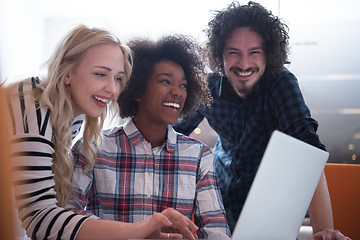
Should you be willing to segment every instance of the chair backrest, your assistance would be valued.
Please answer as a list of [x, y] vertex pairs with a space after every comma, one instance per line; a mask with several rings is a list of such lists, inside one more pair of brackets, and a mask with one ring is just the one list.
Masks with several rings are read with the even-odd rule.
[[14, 209], [11, 207], [12, 205], [11, 175], [10, 170], [11, 166], [10, 161], [9, 140], [8, 136], [7, 121], [4, 119], [7, 119], [5, 114], [7, 114], [5, 106], [5, 91], [0, 84], [0, 187], [1, 191], [0, 198], [0, 239], [15, 239], [15, 222]]
[[353, 239], [360, 239], [360, 165], [350, 164], [343, 164], [327, 163], [325, 169], [325, 173], [331, 200], [334, 219], [334, 228], [340, 230], [345, 235]]

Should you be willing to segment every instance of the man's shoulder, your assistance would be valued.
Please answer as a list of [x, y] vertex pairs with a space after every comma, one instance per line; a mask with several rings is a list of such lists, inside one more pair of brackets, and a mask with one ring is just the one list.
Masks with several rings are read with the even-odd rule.
[[209, 86], [212, 85], [216, 84], [217, 83], [221, 80], [222, 76], [222, 74], [218, 73], [210, 73], [207, 75]]
[[263, 81], [261, 89], [264, 89], [261, 91], [270, 91], [275, 90], [281, 88], [288, 88], [291, 86], [289, 85], [294, 86], [298, 85], [298, 81], [294, 74], [286, 68], [284, 68], [284, 70], [277, 75], [275, 76], [267, 76]]
[[208, 84], [209, 90], [212, 96], [213, 100], [217, 98], [221, 95], [224, 95], [224, 91], [223, 88], [224, 82], [228, 81], [226, 77], [220, 73], [211, 73], [209, 74], [208, 75]]
[[280, 72], [280, 74], [278, 76], [274, 77], [273, 82], [277, 82], [282, 81], [280, 82], [287, 81], [296, 81], [297, 83], [297, 78], [295, 76], [289, 69], [285, 68], [284, 68], [282, 72]]

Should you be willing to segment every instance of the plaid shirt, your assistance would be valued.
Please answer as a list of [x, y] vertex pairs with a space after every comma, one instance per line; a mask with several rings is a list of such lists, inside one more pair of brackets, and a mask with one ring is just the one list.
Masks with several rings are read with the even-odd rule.
[[137, 222], [150, 216], [155, 212], [160, 212], [168, 207], [172, 207], [189, 218], [194, 214], [195, 224], [199, 227], [198, 234], [199, 238], [229, 239], [230, 232], [226, 222], [225, 214], [214, 168], [213, 155], [208, 147], [196, 140], [177, 133], [169, 125], [167, 141], [161, 146], [152, 149], [151, 144], [145, 140], [134, 124], [131, 118], [122, 127], [104, 131], [103, 142], [98, 152], [93, 170], [84, 174], [82, 173], [87, 162], [80, 150], [82, 145], [80, 140], [73, 148], [75, 167], [72, 179], [74, 196], [67, 207], [81, 214], [88, 215], [94, 214], [103, 219], [127, 222]]
[[218, 133], [219, 137], [214, 149], [215, 163], [220, 186], [225, 205], [230, 207], [235, 221], [237, 220], [255, 175], [272, 132], [276, 129], [288, 134], [322, 149], [326, 149], [316, 133], [318, 123], [311, 117], [310, 112], [303, 99], [296, 77], [286, 69], [276, 78], [261, 78], [255, 86], [252, 93], [243, 100], [238, 97], [230, 98], [223, 89], [228, 79], [217, 74], [212, 75], [209, 79], [209, 86], [213, 100], [211, 107], [203, 107], [192, 115], [174, 125], [174, 130], [189, 135], [202, 120], [205, 116], [211, 127]]

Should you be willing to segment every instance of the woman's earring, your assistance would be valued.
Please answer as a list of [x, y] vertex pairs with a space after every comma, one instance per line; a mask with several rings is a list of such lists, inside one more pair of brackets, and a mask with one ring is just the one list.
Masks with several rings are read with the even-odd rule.
[[65, 78], [64, 80], [64, 84], [69, 87], [70, 87], [70, 82], [71, 84], [70, 77], [69, 73], [68, 73]]

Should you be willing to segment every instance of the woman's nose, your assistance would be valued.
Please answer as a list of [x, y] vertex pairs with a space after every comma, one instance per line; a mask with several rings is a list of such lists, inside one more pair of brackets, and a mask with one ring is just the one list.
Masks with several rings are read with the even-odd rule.
[[171, 93], [176, 96], [182, 95], [181, 94], [181, 90], [179, 86], [175, 85], [174, 85], [171, 90]]
[[115, 78], [111, 77], [109, 77], [106, 82], [105, 88], [105, 92], [106, 91], [112, 94], [113, 95], [115, 95], [118, 90], [118, 86], [116, 85], [118, 85], [116, 81], [118, 81]]

